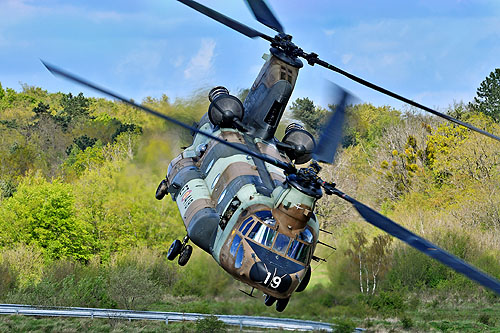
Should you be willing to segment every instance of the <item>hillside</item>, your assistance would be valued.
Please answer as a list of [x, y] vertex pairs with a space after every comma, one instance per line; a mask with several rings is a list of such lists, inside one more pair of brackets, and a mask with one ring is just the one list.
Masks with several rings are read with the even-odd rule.
[[[80, 95], [47, 92], [41, 88], [24, 85], [21, 93], [0, 86], [0, 302], [51, 305], [277, 315], [259, 301], [245, 298], [237, 289], [245, 288], [222, 271], [210, 257], [198, 249], [185, 269], [166, 261], [165, 254], [173, 239], [183, 237], [185, 232], [175, 204], [169, 197], [160, 202], [153, 198], [157, 184], [164, 177], [168, 163], [190, 141], [190, 134], [122, 103]], [[334, 181], [341, 190], [380, 211], [398, 223], [500, 279], [500, 142], [412, 110], [403, 110], [360, 104], [349, 108], [343, 145], [334, 165], [323, 167], [322, 178]], [[316, 211], [323, 228], [334, 234], [321, 240], [336, 247], [337, 251], [319, 247], [317, 255], [327, 258], [327, 263], [313, 265], [313, 282], [303, 294], [294, 295], [288, 308], [282, 315], [376, 327], [404, 327], [417, 330], [440, 329], [442, 322], [462, 322], [450, 309], [456, 305], [467, 320], [472, 321], [470, 329], [487, 329], [500, 319], [497, 296], [365, 223], [350, 206], [337, 198], [324, 197]], [[494, 91], [480, 86], [477, 100], [452, 105], [447, 113], [497, 135], [500, 131], [498, 108], [494, 101]], [[204, 92], [183, 100], [147, 98], [141, 103], [189, 124], [198, 120], [209, 106]], [[287, 119], [298, 118], [312, 131], [320, 127], [323, 117], [310, 117], [330, 112], [303, 98], [293, 103]], [[384, 325], [384, 318], [397, 318]]]

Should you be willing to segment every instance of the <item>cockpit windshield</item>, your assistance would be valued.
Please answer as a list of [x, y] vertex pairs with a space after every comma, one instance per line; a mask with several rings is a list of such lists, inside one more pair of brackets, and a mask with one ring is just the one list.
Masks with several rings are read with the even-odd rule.
[[274, 249], [280, 253], [284, 254], [290, 242], [290, 238], [287, 236], [281, 233], [278, 233], [275, 240], [273, 248]]
[[[270, 210], [262, 210], [254, 213], [255, 218], [249, 217], [239, 226], [239, 230], [244, 236], [248, 233], [247, 237], [252, 240], [274, 251], [279, 254], [301, 262], [306, 263], [310, 255], [311, 249], [311, 245], [314, 239], [313, 234], [309, 227], [300, 232], [294, 240], [286, 235], [276, 230], [276, 222]], [[231, 251], [235, 252], [236, 248]]]
[[265, 246], [270, 247], [272, 244], [274, 236], [276, 232], [276, 231], [266, 226], [259, 222], [257, 222], [249, 234], [248, 237], [252, 239]]
[[288, 250], [287, 255], [287, 256], [291, 258], [305, 263], [309, 255], [310, 250], [310, 246], [306, 244], [294, 240]]
[[272, 211], [266, 210], [264, 211], [259, 211], [254, 214], [264, 223], [272, 227], [276, 226], [276, 222], [271, 212]]

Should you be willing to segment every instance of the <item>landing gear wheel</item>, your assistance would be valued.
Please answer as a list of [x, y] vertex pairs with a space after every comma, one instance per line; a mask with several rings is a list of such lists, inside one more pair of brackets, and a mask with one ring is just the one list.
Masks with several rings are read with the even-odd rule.
[[186, 265], [190, 258], [193, 249], [191, 245], [186, 245], [182, 250], [179, 257], [178, 262], [179, 265], [182, 266]]
[[276, 298], [272, 296], [268, 295], [265, 296], [264, 304], [267, 306], [271, 306], [276, 300]]
[[289, 298], [285, 298], [287, 299], [277, 299], [276, 308], [277, 311], [279, 312], [283, 312], [285, 309], [289, 301]]
[[174, 260], [181, 251], [183, 246], [182, 245], [181, 241], [177, 240], [174, 240], [169, 249], [167, 255], [167, 259], [172, 261], [173, 260]]
[[298, 292], [304, 291], [310, 281], [311, 275], [311, 268], [312, 267], [308, 266], [306, 273], [303, 279], [300, 283], [295, 291]]

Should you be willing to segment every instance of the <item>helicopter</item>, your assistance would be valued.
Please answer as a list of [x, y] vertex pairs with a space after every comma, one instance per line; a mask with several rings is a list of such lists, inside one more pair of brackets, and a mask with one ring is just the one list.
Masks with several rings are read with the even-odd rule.
[[500, 295], [500, 281], [490, 276], [412, 232], [339, 190], [334, 182], [328, 182], [320, 178], [321, 163], [332, 164], [341, 140], [346, 108], [355, 96], [337, 86], [332, 88], [332, 99], [337, 108], [320, 133], [318, 141], [299, 124], [293, 123], [287, 127], [281, 141], [274, 137], [292, 92], [304, 59], [311, 66], [316, 64], [345, 76], [363, 85], [499, 141], [499, 137], [385, 89], [321, 60], [315, 52], [307, 53], [292, 42], [292, 36], [285, 33], [281, 24], [263, 0], [245, 0], [257, 21], [278, 32], [273, 38], [192, 0], [178, 1], [250, 38], [261, 38], [271, 43], [270, 54], [243, 102], [220, 85], [209, 92], [210, 105], [207, 112], [196, 125], [191, 126], [135, 102], [48, 63], [41, 61], [50, 72], [100, 92], [191, 131], [193, 138], [192, 144], [170, 162], [165, 179], [160, 182], [154, 196], [161, 201], [167, 194], [176, 202], [187, 233], [183, 240], [174, 240], [167, 253], [167, 260], [177, 259], [180, 266], [186, 265], [193, 250], [191, 242], [209, 254], [229, 274], [252, 288], [248, 295], [252, 297], [255, 288], [265, 294], [264, 304], [268, 306], [275, 304], [278, 312], [284, 311], [293, 293], [305, 290], [311, 278], [311, 261], [325, 260], [314, 255], [317, 244], [327, 245], [319, 240], [321, 229], [314, 212], [317, 202], [324, 195], [335, 195], [351, 203], [364, 220]]

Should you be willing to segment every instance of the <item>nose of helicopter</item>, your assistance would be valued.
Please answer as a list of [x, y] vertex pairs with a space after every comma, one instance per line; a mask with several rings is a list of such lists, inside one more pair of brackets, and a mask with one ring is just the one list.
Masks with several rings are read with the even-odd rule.
[[280, 293], [286, 292], [290, 287], [292, 283], [292, 279], [290, 275], [277, 267], [275, 267], [271, 264], [267, 264], [261, 261], [254, 264], [251, 268], [249, 277], [253, 281], [275, 290]]
[[261, 261], [254, 263], [250, 269], [249, 278], [253, 281], [278, 292], [283, 293], [287, 292], [292, 284], [292, 276], [296, 274], [296, 278], [300, 278], [297, 274], [305, 268], [305, 266], [300, 265], [265, 248], [259, 246], [255, 244], [251, 244], [252, 249], [254, 250], [255, 254]]

